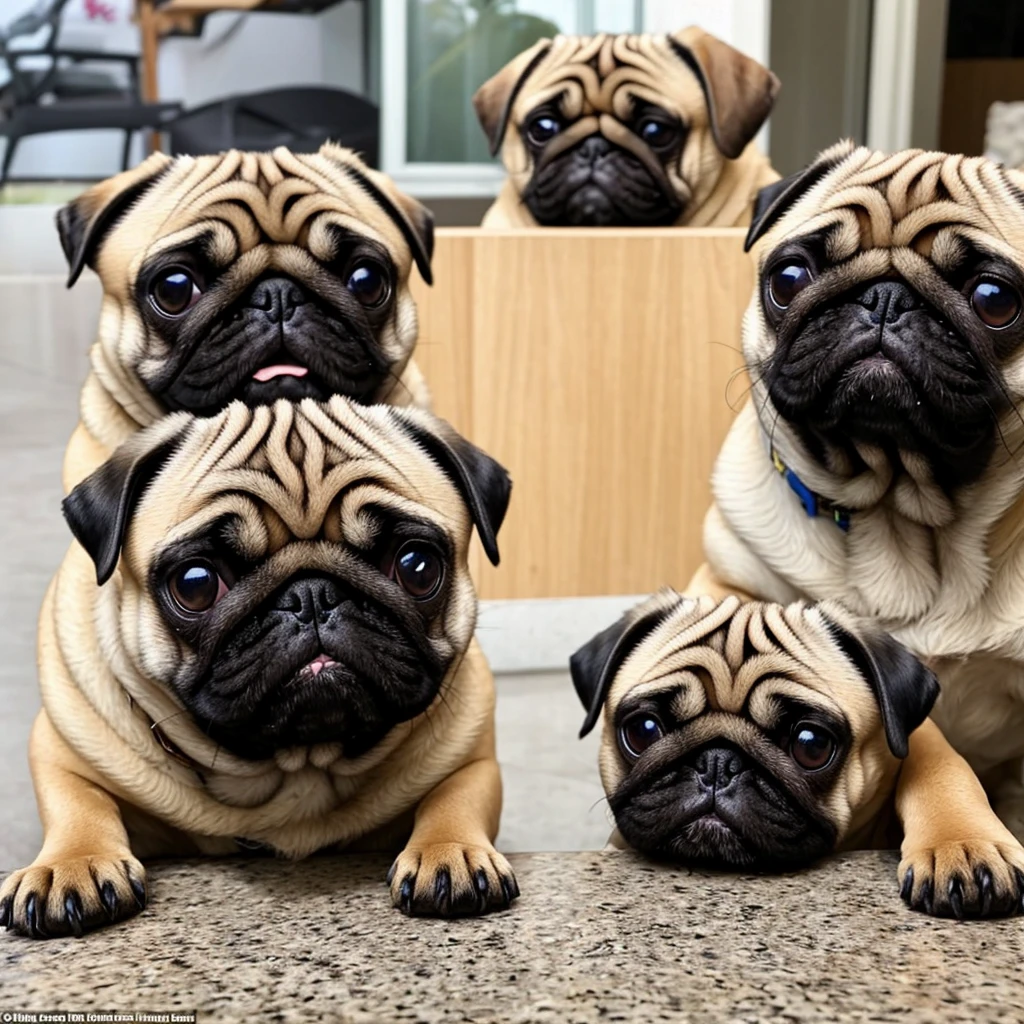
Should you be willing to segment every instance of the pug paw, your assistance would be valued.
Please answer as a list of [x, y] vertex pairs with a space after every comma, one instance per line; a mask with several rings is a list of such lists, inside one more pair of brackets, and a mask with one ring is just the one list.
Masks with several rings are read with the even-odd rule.
[[70, 935], [81, 937], [85, 932], [137, 914], [146, 907], [147, 893], [144, 867], [133, 857], [120, 859], [97, 856], [87, 856], [38, 864], [13, 872], [0, 887], [0, 926], [14, 933], [34, 938], [49, 938]]
[[944, 843], [904, 853], [898, 871], [901, 898], [913, 909], [935, 916], [965, 918], [1006, 916], [1024, 912], [1024, 849], [1012, 842], [971, 840]]
[[387, 876], [393, 904], [405, 914], [450, 917], [482, 914], [495, 909], [506, 909], [519, 895], [519, 889], [513, 872], [506, 859], [491, 846], [445, 843], [419, 847], [407, 847], [394, 862]]

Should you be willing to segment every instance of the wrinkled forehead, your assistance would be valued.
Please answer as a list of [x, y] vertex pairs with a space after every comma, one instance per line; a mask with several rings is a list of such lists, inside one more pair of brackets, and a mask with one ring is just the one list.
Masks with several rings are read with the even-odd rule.
[[631, 700], [662, 694], [676, 694], [678, 709], [690, 707], [695, 713], [707, 706], [733, 714], [746, 714], [752, 701], [786, 698], [809, 703], [846, 718], [878, 714], [868, 683], [842, 653], [823, 618], [814, 609], [800, 605], [784, 607], [751, 602], [735, 609], [721, 605], [695, 622], [690, 614], [670, 616], [647, 637], [624, 663], [610, 691], [609, 706], [616, 707], [628, 696]]
[[626, 120], [637, 101], [648, 103], [689, 118], [704, 108], [704, 97], [697, 78], [673, 49], [667, 36], [651, 34], [600, 34], [593, 36], [559, 36], [554, 39], [550, 52], [531, 75], [516, 104], [515, 120], [520, 123], [534, 108], [557, 101], [561, 112], [571, 118], [604, 113]]
[[143, 496], [136, 518], [148, 524], [144, 534], [162, 546], [189, 537], [213, 522], [235, 517], [251, 533], [245, 545], [255, 553], [266, 553], [293, 539], [311, 540], [321, 538], [370, 546], [384, 519], [432, 525], [449, 539], [456, 553], [465, 552], [471, 528], [468, 512], [455, 486], [418, 443], [381, 409], [347, 410], [342, 424], [317, 405], [297, 410], [282, 402], [273, 409], [248, 410], [234, 406], [217, 418], [197, 422]]
[[936, 238], [958, 236], [999, 255], [1019, 261], [1024, 249], [1024, 175], [1008, 170], [984, 158], [916, 151], [888, 155], [859, 149], [820, 180], [785, 213], [756, 247], [762, 257], [789, 239], [821, 234], [829, 237], [839, 259], [851, 250], [913, 248], [927, 257]]
[[140, 251], [140, 262], [162, 251], [195, 243], [200, 236], [208, 236], [207, 244], [225, 251], [230, 258], [261, 245], [299, 245], [327, 258], [334, 251], [336, 229], [372, 239], [410, 263], [411, 254], [396, 225], [344, 165], [321, 154], [296, 154], [280, 149], [270, 153], [231, 153], [178, 160], [139, 198], [129, 218], [123, 218], [112, 233], [103, 251], [122, 251], [129, 245]]

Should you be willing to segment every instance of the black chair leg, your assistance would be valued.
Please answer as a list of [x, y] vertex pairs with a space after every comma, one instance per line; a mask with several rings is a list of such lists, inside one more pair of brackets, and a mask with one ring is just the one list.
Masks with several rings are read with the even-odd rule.
[[11, 166], [20, 137], [17, 135], [10, 135], [6, 137], [6, 143], [2, 166], [0, 166], [0, 188], [3, 188], [7, 183], [9, 171]]
[[125, 131], [125, 136], [122, 157], [122, 162], [121, 167], [122, 171], [128, 170], [130, 165], [130, 160], [131, 146], [133, 138], [133, 132], [130, 128]]

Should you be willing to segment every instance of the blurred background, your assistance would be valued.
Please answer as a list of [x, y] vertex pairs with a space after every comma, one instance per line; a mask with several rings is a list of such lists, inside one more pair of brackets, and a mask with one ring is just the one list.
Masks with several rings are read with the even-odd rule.
[[1014, 164], [1024, 160], [1024, 9], [1019, 0], [640, 0], [35, 0], [0, 0], [0, 157], [4, 170], [0, 204], [53, 201], [142, 157], [154, 143], [174, 152], [218, 151], [226, 147], [265, 148], [284, 142], [306, 149], [331, 136], [359, 149], [412, 193], [431, 202], [441, 224], [475, 224], [502, 176], [490, 156], [468, 100], [478, 85], [537, 38], [559, 32], [666, 31], [697, 23], [774, 69], [785, 85], [762, 141], [778, 170], [788, 174], [841, 135], [888, 150], [912, 145], [994, 155]]

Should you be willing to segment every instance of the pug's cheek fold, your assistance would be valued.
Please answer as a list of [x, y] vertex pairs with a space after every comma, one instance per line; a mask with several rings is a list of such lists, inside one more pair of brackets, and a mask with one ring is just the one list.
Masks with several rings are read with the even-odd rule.
[[412, 628], [408, 620], [367, 598], [318, 599], [299, 583], [283, 588], [267, 603], [214, 643], [198, 661], [190, 682], [180, 686], [180, 695], [204, 731], [234, 754], [250, 760], [265, 760], [281, 748], [339, 742], [346, 759], [366, 753], [396, 726], [425, 712], [438, 696], [451, 659], [436, 655], [426, 636], [426, 624]]
[[[524, 201], [537, 221], [546, 226], [662, 226], [672, 224], [679, 216], [680, 206], [676, 196], [666, 191], [636, 157], [595, 135], [538, 169], [524, 193]], [[608, 152], [593, 159], [588, 146], [596, 142], [603, 142]]]
[[[337, 393], [364, 403], [371, 401], [391, 373], [391, 364], [383, 351], [377, 334], [387, 326], [389, 311], [387, 303], [381, 310], [366, 311], [347, 295], [338, 297], [339, 307], [327, 303], [296, 283], [289, 292], [286, 309], [265, 309], [266, 301], [257, 304], [250, 294], [211, 316], [185, 317], [151, 325], [169, 343], [167, 357], [144, 369], [147, 386], [168, 408], [212, 416], [235, 398], [251, 406], [270, 404], [277, 400], [326, 399]], [[255, 374], [274, 365], [290, 365], [303, 372], [270, 375], [261, 380]]]
[[756, 770], [748, 770], [734, 784], [715, 794], [700, 783], [693, 769], [683, 766], [665, 772], [637, 787], [628, 777], [609, 801], [619, 831], [633, 848], [657, 859], [717, 868], [756, 870], [786, 870], [807, 865], [831, 852], [836, 846], [838, 831], [822, 814], [809, 812], [775, 780]]
[[[771, 400], [783, 418], [797, 427], [810, 451], [821, 455], [824, 445], [872, 444], [922, 453], [934, 465], [939, 485], [950, 488], [970, 483], [987, 466], [997, 440], [997, 415], [1007, 406], [999, 371], [981, 346], [974, 343], [908, 286], [866, 283], [857, 297], [842, 299], [809, 315], [794, 336], [781, 344], [770, 358], [766, 375]], [[895, 316], [887, 305], [903, 302], [909, 307]], [[886, 292], [873, 302], [872, 288]]]

